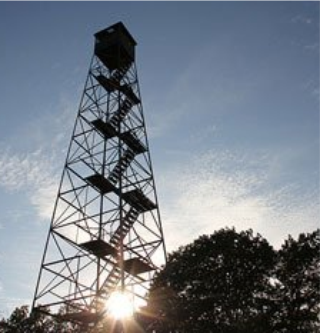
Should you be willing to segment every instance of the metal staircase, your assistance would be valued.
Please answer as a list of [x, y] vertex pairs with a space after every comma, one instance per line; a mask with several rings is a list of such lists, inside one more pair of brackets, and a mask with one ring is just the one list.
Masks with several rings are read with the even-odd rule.
[[139, 211], [138, 210], [134, 208], [130, 208], [129, 212], [126, 215], [124, 219], [123, 224], [119, 226], [112, 236], [110, 240], [110, 243], [113, 247], [118, 248], [119, 244], [125, 237], [128, 233], [130, 229], [137, 219], [139, 215]]
[[123, 66], [118, 69], [115, 70], [111, 76], [110, 80], [118, 84], [119, 84], [121, 80], [122, 80], [126, 73], [129, 69], [130, 68], [132, 63], [130, 61]]
[[102, 292], [102, 293], [100, 294], [109, 296], [111, 293], [115, 288], [121, 279], [121, 268], [116, 264], [115, 264], [112, 269], [106, 280], [103, 283], [103, 287], [101, 288]]
[[135, 156], [135, 152], [129, 148], [130, 149], [127, 149], [123, 155], [119, 160], [109, 176], [108, 179], [111, 183], [116, 184], [119, 180], [121, 176], [133, 160]]
[[129, 112], [132, 106], [133, 106], [133, 102], [128, 98], [126, 98], [122, 103], [120, 106], [119, 110], [114, 114], [110, 120], [110, 125], [116, 129], [118, 128], [121, 122], [126, 116]]

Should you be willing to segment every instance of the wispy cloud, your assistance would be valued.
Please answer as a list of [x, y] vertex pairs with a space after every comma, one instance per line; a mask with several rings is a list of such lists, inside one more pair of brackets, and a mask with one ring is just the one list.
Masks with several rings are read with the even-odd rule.
[[305, 14], [298, 14], [291, 18], [291, 22], [300, 30], [296, 34], [294, 41], [292, 41], [292, 45], [297, 46], [301, 48], [305, 51], [311, 54], [319, 54], [319, 19], [315, 12], [315, 15]]
[[301, 84], [302, 90], [307, 92], [318, 101], [319, 101], [320, 94], [319, 79], [320, 78], [313, 77], [311, 78], [310, 78]]
[[6, 190], [12, 192], [22, 191], [26, 193], [31, 203], [34, 207], [41, 218], [46, 218], [50, 216], [53, 204], [54, 195], [57, 189], [58, 178], [54, 155], [49, 155], [41, 149], [30, 153], [13, 153], [9, 150], [2, 152], [0, 160], [0, 185]]
[[29, 122], [17, 129], [17, 137], [29, 138], [23, 142], [20, 140], [13, 141], [11, 137], [0, 145], [0, 187], [4, 190], [13, 193], [24, 193], [40, 219], [48, 219], [51, 215], [61, 173], [62, 162], [65, 158], [65, 154], [68, 146], [72, 128], [72, 122], [75, 117], [76, 111], [67, 97], [62, 97], [58, 104], [57, 109], [51, 110], [40, 117]]
[[162, 204], [163, 221], [167, 237], [167, 243], [170, 250], [192, 241], [201, 234], [211, 233], [219, 228], [235, 226], [239, 230], [252, 228], [255, 232], [259, 232], [275, 246], [279, 246], [289, 233], [294, 234], [305, 231], [310, 228], [316, 228], [319, 211], [319, 201], [314, 193], [302, 193], [296, 198], [295, 189], [287, 184], [272, 188], [267, 184], [272, 181], [273, 170], [278, 161], [266, 155], [262, 155], [250, 160], [233, 153], [223, 153], [215, 154], [209, 153], [197, 158], [188, 165], [180, 165], [170, 171], [162, 178], [160, 183], [161, 193], [165, 193]]
[[0, 179], [1, 185], [5, 187], [9, 190], [19, 190], [23, 188], [28, 185], [32, 185], [37, 186], [41, 185], [47, 179], [48, 173], [50, 166], [49, 160], [43, 159], [43, 153], [40, 149], [32, 153], [18, 154], [10, 154], [12, 153], [8, 150], [1, 153], [0, 168]]
[[307, 50], [313, 51], [319, 53], [319, 42], [315, 42], [308, 44], [304, 45], [304, 48]]
[[305, 15], [301, 14], [298, 14], [291, 18], [291, 22], [296, 23], [305, 24], [309, 25], [314, 23], [314, 19], [312, 17]]

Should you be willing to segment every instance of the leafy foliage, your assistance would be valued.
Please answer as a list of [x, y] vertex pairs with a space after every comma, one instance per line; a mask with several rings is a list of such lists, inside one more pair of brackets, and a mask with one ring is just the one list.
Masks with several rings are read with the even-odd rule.
[[217, 232], [210, 236], [202, 236], [192, 244], [181, 248], [170, 256], [166, 267], [157, 277], [150, 294], [150, 308], [160, 316], [160, 326], [166, 325], [160, 330], [165, 332], [176, 327], [182, 332], [197, 332], [201, 331], [212, 332], [231, 332], [236, 328], [238, 332], [247, 330], [248, 324], [254, 321], [263, 322], [264, 307], [267, 301], [265, 295], [271, 270], [274, 266], [275, 260], [275, 253], [271, 246], [260, 235], [254, 236], [251, 230], [237, 234], [234, 229], [225, 229]]
[[180, 248], [169, 257], [167, 265], [156, 278], [150, 292], [148, 311], [152, 318], [148, 324], [148, 331], [167, 332], [222, 332], [291, 333], [316, 332], [319, 323], [317, 315], [319, 308], [319, 231], [309, 235], [302, 234], [297, 242], [290, 237], [279, 251], [275, 251], [260, 235], [254, 236], [252, 230], [237, 233], [234, 229], [223, 229], [210, 236], [202, 236], [191, 244]]
[[40, 312], [33, 312], [29, 314], [29, 307], [24, 305], [15, 309], [7, 320], [3, 319], [0, 323], [0, 333], [51, 333], [55, 332], [64, 333], [80, 333], [79, 328], [72, 324], [60, 321], [56, 318], [48, 316]]
[[320, 231], [318, 230], [310, 234], [301, 234], [296, 242], [291, 236], [285, 242], [278, 254], [278, 262], [275, 270], [277, 281], [277, 289], [274, 293], [275, 296], [274, 301], [276, 311], [274, 328], [275, 332], [284, 333], [308, 333], [318, 331], [319, 327], [320, 293], [320, 262], [319, 258], [320, 250]]

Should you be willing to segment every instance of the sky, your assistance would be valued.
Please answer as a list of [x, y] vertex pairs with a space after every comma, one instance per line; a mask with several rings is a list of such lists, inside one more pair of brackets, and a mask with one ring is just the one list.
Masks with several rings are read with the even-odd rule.
[[319, 2], [132, 2], [0, 2], [0, 242], [0, 316], [8, 316], [14, 306], [31, 303], [55, 200], [70, 138], [93, 51], [94, 33], [119, 21], [123, 22], [137, 41], [136, 61], [153, 167], [166, 243], [169, 253], [205, 234], [227, 227], [235, 227], [237, 231], [251, 229], [265, 238], [277, 249], [290, 234], [295, 238], [302, 232], [313, 232], [319, 224]]

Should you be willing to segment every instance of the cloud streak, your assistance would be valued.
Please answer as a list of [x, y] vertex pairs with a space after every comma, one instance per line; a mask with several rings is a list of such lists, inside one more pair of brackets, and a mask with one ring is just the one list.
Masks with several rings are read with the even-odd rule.
[[57, 183], [58, 179], [57, 175], [57, 171], [55, 163], [55, 154], [50, 156], [40, 149], [30, 153], [14, 154], [9, 150], [2, 152], [0, 160], [0, 185], [6, 190], [10, 192], [25, 192], [40, 218], [48, 218], [52, 212], [53, 201], [57, 188]]
[[239, 154], [225, 153], [209, 154], [199, 157], [188, 165], [180, 165], [168, 172], [160, 181], [160, 193], [163, 193], [162, 202], [162, 215], [169, 251], [179, 246], [192, 241], [201, 234], [209, 234], [220, 228], [234, 226], [239, 230], [252, 228], [255, 232], [259, 232], [275, 246], [279, 246], [289, 233], [294, 235], [317, 227], [317, 221], [319, 213], [319, 204], [316, 193], [303, 193], [297, 198], [293, 185], [285, 184], [270, 188], [269, 183], [273, 181], [273, 174], [274, 164], [279, 162], [262, 155], [250, 161], [240, 158]]
[[[53, 206], [59, 183], [60, 176], [62, 171], [62, 162], [65, 158], [66, 153], [72, 129], [72, 125], [76, 115], [76, 111], [73, 100], [68, 95], [61, 94], [59, 101], [54, 108], [50, 108], [40, 116], [24, 123], [21, 127], [15, 129], [15, 134], [0, 145], [0, 188], [11, 193], [26, 193], [26, 198], [34, 209], [38, 217], [46, 220], [51, 217]], [[17, 140], [17, 138], [27, 138], [27, 140]]]

